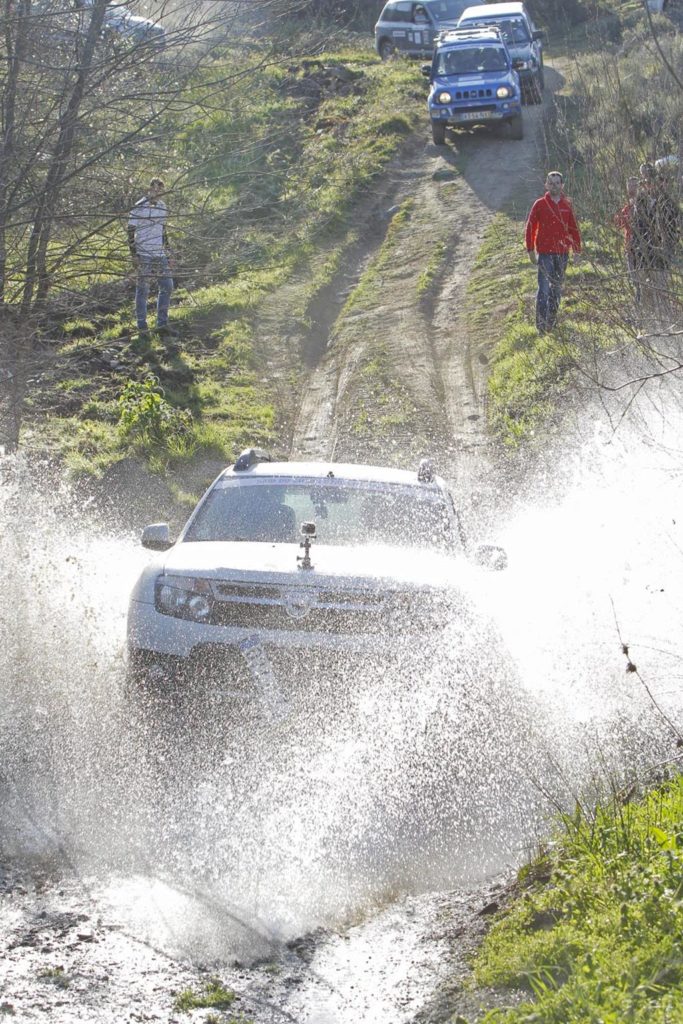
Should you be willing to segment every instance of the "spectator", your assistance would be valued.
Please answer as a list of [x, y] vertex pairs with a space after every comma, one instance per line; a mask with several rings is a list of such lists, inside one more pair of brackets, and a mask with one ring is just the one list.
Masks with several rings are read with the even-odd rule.
[[167, 206], [161, 198], [165, 186], [161, 178], [154, 178], [150, 181], [148, 193], [135, 204], [128, 221], [128, 243], [137, 271], [135, 306], [138, 331], [142, 334], [147, 334], [147, 302], [152, 281], [156, 280], [158, 289], [156, 323], [159, 333], [167, 337], [177, 337], [177, 332], [168, 325], [168, 315], [173, 285], [169, 255], [166, 225], [167, 217]]
[[627, 201], [615, 217], [615, 224], [624, 232], [624, 247], [628, 276], [634, 291], [636, 303], [640, 303], [640, 283], [635, 261], [632, 224], [635, 202], [638, 190], [639, 176], [629, 176], [626, 181], [627, 193]]
[[677, 204], [667, 189], [665, 180], [657, 175], [653, 164], [642, 164], [641, 177], [633, 208], [631, 227], [635, 270], [640, 279], [641, 297], [644, 306], [655, 312], [664, 310], [668, 304], [670, 271], [677, 249], [680, 232], [680, 213]]
[[539, 333], [543, 334], [554, 328], [561, 298], [562, 288], [570, 251], [578, 254], [581, 250], [581, 238], [571, 204], [563, 192], [563, 175], [558, 171], [550, 171], [546, 177], [546, 193], [533, 204], [526, 224], [525, 241], [530, 260], [538, 265], [538, 289], [536, 299], [536, 325]]

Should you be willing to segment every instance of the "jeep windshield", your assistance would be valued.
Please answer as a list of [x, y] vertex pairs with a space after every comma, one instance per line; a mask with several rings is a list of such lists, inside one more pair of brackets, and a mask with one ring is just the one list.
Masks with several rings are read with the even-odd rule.
[[314, 522], [316, 526], [316, 543], [341, 546], [382, 545], [419, 547], [445, 551], [455, 542], [451, 536], [451, 519], [441, 493], [425, 491], [417, 487], [394, 485], [380, 488], [371, 482], [318, 479], [291, 481], [275, 481], [272, 477], [239, 482], [231, 480], [219, 484], [209, 493], [191, 521], [183, 538], [183, 542], [241, 542], [296, 543], [301, 539], [300, 529], [302, 522]]
[[504, 48], [495, 46], [473, 46], [439, 51], [438, 56], [436, 74], [445, 76], [492, 71], [497, 72], [507, 70], [508, 64]]

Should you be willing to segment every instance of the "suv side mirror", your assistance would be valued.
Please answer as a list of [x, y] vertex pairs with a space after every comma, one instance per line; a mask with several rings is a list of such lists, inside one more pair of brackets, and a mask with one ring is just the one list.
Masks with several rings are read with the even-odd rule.
[[476, 565], [490, 570], [497, 571], [507, 568], [508, 560], [506, 551], [501, 547], [494, 545], [484, 544], [477, 547], [473, 553], [473, 560]]
[[515, 70], [519, 70], [525, 67], [526, 62], [520, 58], [516, 58], [512, 60], [512, 68]]
[[540, 41], [544, 39], [545, 35], [544, 30], [534, 30], [532, 34], [532, 39], [535, 41]]
[[432, 64], [422, 64], [421, 67], [421, 73], [424, 77], [431, 78], [431, 74]]
[[173, 544], [170, 535], [169, 525], [166, 523], [157, 523], [146, 526], [143, 530], [141, 537], [141, 543], [143, 547], [156, 551], [164, 551], [169, 549]]

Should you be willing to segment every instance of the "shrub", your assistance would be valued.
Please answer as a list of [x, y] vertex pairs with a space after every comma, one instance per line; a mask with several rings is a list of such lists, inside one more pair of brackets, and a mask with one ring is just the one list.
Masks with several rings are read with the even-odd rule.
[[119, 428], [121, 435], [135, 446], [144, 450], [163, 449], [173, 454], [182, 454], [192, 438], [193, 426], [191, 412], [173, 407], [165, 398], [163, 389], [156, 376], [149, 374], [141, 381], [129, 380], [118, 399], [119, 415]]

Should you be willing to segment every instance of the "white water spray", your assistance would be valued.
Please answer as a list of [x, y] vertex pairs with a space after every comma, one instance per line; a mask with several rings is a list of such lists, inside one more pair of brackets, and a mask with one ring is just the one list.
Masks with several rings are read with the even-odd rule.
[[[307, 658], [287, 683], [314, 696], [281, 722], [223, 703], [182, 725], [166, 714], [140, 714], [123, 696], [124, 615], [129, 591], [145, 556], [132, 536], [108, 531], [66, 490], [37, 485], [33, 474], [16, 463], [6, 483], [0, 516], [5, 598], [1, 615], [2, 856], [38, 854], [62, 861], [65, 871], [89, 873], [138, 930], [171, 948], [224, 956], [254, 953], [321, 925], [336, 927], [402, 893], [442, 888], [486, 875], [519, 860], [541, 830], [550, 803], [569, 805], [595, 775], [638, 771], [675, 753], [674, 736], [642, 685], [647, 680], [669, 719], [679, 723], [677, 626], [681, 610], [678, 454], [659, 442], [638, 449], [625, 437], [607, 447], [592, 446], [593, 463], [582, 461], [564, 495], [524, 501], [500, 534], [510, 556], [510, 570], [482, 581], [477, 598], [494, 620], [510, 653], [501, 659], [486, 633], [464, 634], [455, 623], [449, 641], [460, 657], [404, 677], [369, 666], [334, 688], [320, 684]], [[627, 674], [622, 640], [639, 672]]]

